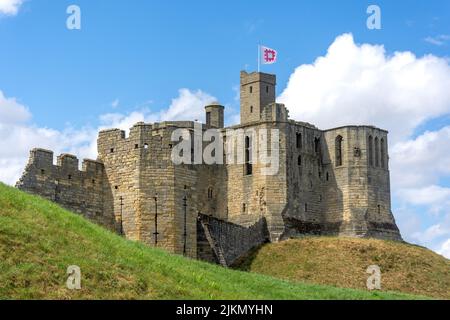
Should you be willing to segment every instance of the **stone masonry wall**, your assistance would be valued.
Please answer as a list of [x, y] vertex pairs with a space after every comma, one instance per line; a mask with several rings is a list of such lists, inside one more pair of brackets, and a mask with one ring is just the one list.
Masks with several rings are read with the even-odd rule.
[[205, 215], [199, 215], [197, 226], [198, 238], [198, 258], [210, 262], [217, 263], [218, 259], [214, 254], [210, 244], [207, 239], [202, 223], [206, 224], [212, 237], [214, 242], [219, 246], [224, 255], [227, 267], [231, 265], [238, 259], [249, 252], [252, 249], [270, 240], [265, 219], [263, 217], [253, 225], [246, 227], [228, 222], [212, 217]]
[[57, 165], [53, 165], [53, 152], [42, 149], [33, 149], [30, 153], [30, 158], [28, 163], [21, 178], [17, 183], [16, 187], [24, 191], [42, 196], [61, 205], [69, 210], [80, 214], [93, 221], [110, 229], [115, 230], [114, 217], [103, 210], [103, 206], [105, 197], [104, 190], [104, 165], [100, 162], [84, 159], [81, 172], [78, 167], [79, 163], [78, 159], [74, 155], [64, 154], [58, 157], [57, 161]]

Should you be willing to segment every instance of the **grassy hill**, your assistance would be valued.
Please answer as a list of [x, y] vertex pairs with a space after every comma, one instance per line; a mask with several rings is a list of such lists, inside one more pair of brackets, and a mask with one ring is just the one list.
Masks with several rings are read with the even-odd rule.
[[[210, 299], [406, 299], [419, 297], [396, 293], [371, 292], [309, 284], [295, 283], [273, 278], [268, 276], [231, 270], [169, 254], [163, 251], [149, 248], [141, 244], [128, 241], [93, 224], [78, 216], [67, 211], [48, 201], [0, 184], [0, 299]], [[66, 288], [66, 270], [69, 265], [79, 265], [82, 273], [82, 291], [71, 291]]]
[[369, 265], [379, 265], [382, 275], [382, 289], [424, 295], [439, 298], [450, 299], [450, 260], [422, 247], [402, 243], [369, 239], [325, 238], [312, 238], [295, 239], [284, 242], [265, 245], [254, 252], [238, 266], [239, 269], [272, 276], [285, 280], [328, 285], [350, 288], [364, 289], [367, 277], [366, 270]]

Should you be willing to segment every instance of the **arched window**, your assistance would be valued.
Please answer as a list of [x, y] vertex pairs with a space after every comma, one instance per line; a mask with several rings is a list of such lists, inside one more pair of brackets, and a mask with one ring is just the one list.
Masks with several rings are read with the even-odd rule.
[[303, 148], [302, 147], [302, 134], [300, 133], [296, 133], [296, 147], [299, 149]]
[[385, 142], [383, 138], [382, 138], [380, 142], [381, 157], [380, 161], [381, 163], [381, 167], [384, 168], [385, 168]]
[[368, 143], [368, 156], [369, 166], [373, 166], [373, 137], [371, 136], [369, 136]]
[[302, 164], [302, 157], [300, 154], [298, 157], [298, 166], [301, 166]]
[[314, 149], [316, 153], [319, 153], [320, 147], [320, 138], [315, 138], [314, 143]]
[[213, 189], [210, 187], [208, 190], [208, 199], [212, 199], [213, 197]]
[[252, 153], [251, 138], [248, 136], [246, 136], [245, 139], [245, 175], [252, 175], [252, 164], [251, 153]]
[[379, 167], [379, 141], [377, 136], [374, 141], [375, 155], [375, 166], [378, 167]]
[[342, 166], [343, 161], [342, 158], [342, 145], [343, 137], [339, 135], [339, 136], [336, 137], [335, 144], [335, 148], [336, 166]]

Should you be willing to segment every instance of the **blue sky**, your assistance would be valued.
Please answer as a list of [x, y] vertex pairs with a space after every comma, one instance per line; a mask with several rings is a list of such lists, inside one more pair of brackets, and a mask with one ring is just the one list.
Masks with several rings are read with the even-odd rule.
[[[235, 103], [232, 87], [238, 85], [240, 69], [256, 70], [256, 44], [263, 43], [278, 49], [280, 53], [279, 63], [264, 70], [278, 74], [278, 91], [284, 88], [291, 73], [299, 64], [312, 62], [318, 56], [323, 54], [337, 35], [352, 31], [357, 42], [383, 43], [388, 51], [411, 50], [418, 55], [430, 53], [442, 56], [448, 53], [448, 46], [436, 46], [423, 41], [426, 37], [450, 33], [450, 3], [446, 1], [376, 1], [382, 9], [382, 31], [370, 31], [366, 27], [368, 1], [261, 1], [257, 4], [253, 1], [143, 1], [133, 0], [129, 2], [98, 0], [92, 1], [32, 0], [24, 3], [16, 18], [0, 18], [0, 36], [4, 50], [0, 50], [0, 88], [9, 95], [17, 97], [32, 109], [34, 121], [38, 124], [60, 129], [68, 122], [78, 126], [97, 121], [98, 115], [109, 111], [111, 101], [119, 99], [122, 110], [130, 110], [148, 101], [153, 101], [151, 108], [165, 108], [181, 87], [195, 89], [199, 88], [214, 95], [224, 103]], [[65, 28], [67, 6], [74, 3], [80, 6], [82, 14], [82, 31], [72, 31]]]
[[[450, 179], [450, 152], [445, 151], [450, 139], [450, 100], [445, 87], [450, 76], [448, 64], [450, 53], [450, 6], [449, 0], [415, 1], [266, 1], [187, 1], [25, 0], [0, 0], [0, 109], [0, 117], [0, 129], [5, 138], [0, 147], [10, 146], [10, 150], [0, 155], [0, 180], [10, 183], [16, 179], [26, 161], [28, 149], [38, 143], [58, 151], [71, 151], [81, 155], [92, 155], [97, 129], [102, 126], [116, 125], [125, 127], [134, 121], [184, 115], [188, 119], [197, 115], [203, 101], [217, 99], [227, 106], [228, 124], [235, 120], [239, 105], [236, 96], [240, 70], [255, 71], [258, 44], [264, 44], [280, 51], [276, 65], [264, 66], [262, 71], [276, 73], [278, 81], [277, 93], [297, 120], [310, 120], [327, 127], [332, 120], [358, 123], [362, 121], [388, 129], [392, 134], [390, 149], [394, 213], [407, 240], [425, 245], [450, 257]], [[386, 77], [387, 82], [350, 93], [339, 101], [349, 102], [345, 114], [330, 113], [330, 122], [319, 105], [315, 110], [311, 98], [300, 89], [316, 79], [335, 78], [341, 83], [358, 83], [330, 67], [339, 65], [348, 52], [360, 63], [355, 72], [362, 74], [368, 70], [377, 70], [379, 77]], [[67, 30], [66, 25], [66, 9], [71, 3], [81, 7], [82, 30]], [[382, 15], [382, 30], [370, 30], [366, 27], [367, 7], [372, 4], [379, 5]], [[396, 66], [403, 64], [392, 58], [396, 52], [411, 52], [413, 71], [397, 74], [404, 76], [403, 80], [396, 79]], [[337, 91], [328, 84], [326, 88], [313, 88], [325, 97], [335, 96]], [[16, 5], [17, 12], [2, 10], [2, 2]], [[364, 113], [357, 110], [350, 101], [364, 105]], [[315, 64], [318, 56], [334, 63]], [[381, 93], [379, 99], [373, 97], [370, 88]], [[313, 66], [311, 72], [300, 69], [301, 65]], [[364, 61], [376, 61], [367, 69]], [[395, 95], [394, 87], [401, 99], [386, 97]], [[361, 44], [370, 44], [369, 54]], [[13, 116], [4, 116], [12, 110], [18, 110]], [[366, 119], [360, 115], [370, 113], [374, 116]], [[434, 167], [422, 171], [424, 163]], [[375, 45], [383, 45], [385, 52], [380, 51]], [[439, 143], [443, 146], [438, 150], [433, 147]], [[341, 36], [352, 33], [352, 38]], [[432, 61], [425, 59], [432, 54]]]

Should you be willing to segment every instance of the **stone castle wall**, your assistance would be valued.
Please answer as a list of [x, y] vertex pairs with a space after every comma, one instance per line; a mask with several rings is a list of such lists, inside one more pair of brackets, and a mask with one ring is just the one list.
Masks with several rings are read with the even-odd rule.
[[[207, 261], [214, 263], [220, 263], [219, 258], [211, 247], [216, 246], [223, 258], [226, 266], [230, 266], [240, 258], [249, 253], [253, 249], [269, 241], [269, 235], [266, 222], [264, 218], [262, 218], [252, 225], [248, 227], [235, 224], [212, 217], [204, 215], [199, 215], [198, 222], [198, 258]], [[210, 238], [205, 234], [210, 233]]]
[[53, 152], [42, 149], [33, 149], [30, 153], [29, 161], [25, 169], [22, 177], [18, 182], [16, 186], [20, 189], [30, 193], [39, 195], [57, 203], [74, 212], [82, 214], [87, 218], [113, 230], [115, 229], [115, 224], [113, 216], [104, 210], [105, 198], [104, 187], [105, 183], [104, 178], [104, 165], [100, 162], [89, 160], [84, 160], [82, 166], [82, 171], [79, 170], [79, 161], [75, 156], [67, 154], [60, 155], [57, 159], [57, 164], [53, 165]]
[[[78, 158], [65, 154], [58, 157], [57, 165], [53, 165], [53, 152], [40, 149], [33, 149], [23, 176], [17, 185], [20, 189], [40, 195], [115, 231], [129, 239], [160, 247], [175, 253], [212, 260], [214, 256], [206, 241], [204, 226], [197, 221], [199, 216], [210, 216], [212, 235], [223, 246], [225, 260], [233, 260], [246, 248], [262, 239], [260, 222], [264, 221], [266, 235], [272, 242], [305, 235], [329, 235], [367, 237], [402, 240], [391, 211], [387, 131], [368, 126], [348, 126], [327, 130], [320, 130], [311, 124], [290, 120], [286, 106], [275, 103], [275, 75], [242, 72], [241, 77], [241, 124], [223, 129], [223, 107], [217, 103], [206, 107], [208, 124], [204, 125], [190, 121], [175, 121], [150, 124], [138, 123], [131, 128], [128, 138], [123, 130], [116, 129], [100, 131], [98, 141], [98, 161], [84, 160], [82, 170], [78, 169]], [[202, 133], [214, 127], [218, 138], [225, 148], [223, 156], [226, 164], [173, 164], [171, 155], [178, 142], [172, 141], [172, 135], [176, 129], [187, 129], [192, 139], [199, 128]], [[259, 159], [258, 149], [261, 129], [267, 132], [268, 153], [273, 155], [272, 142], [278, 145], [279, 168], [275, 174], [267, 175], [262, 172], [269, 165], [237, 158], [236, 154], [247, 149], [255, 160]], [[209, 141], [203, 141], [200, 146], [192, 145], [192, 151], [206, 152]], [[278, 131], [277, 142], [272, 140], [272, 130]], [[232, 163], [227, 162], [231, 151], [235, 156]], [[228, 130], [241, 133], [232, 136]], [[256, 233], [254, 239], [249, 230]]]

